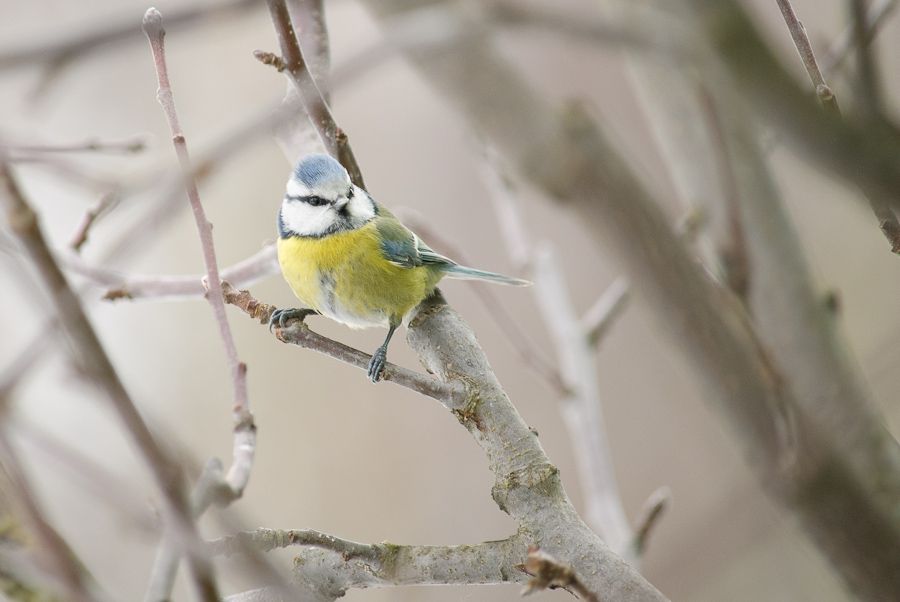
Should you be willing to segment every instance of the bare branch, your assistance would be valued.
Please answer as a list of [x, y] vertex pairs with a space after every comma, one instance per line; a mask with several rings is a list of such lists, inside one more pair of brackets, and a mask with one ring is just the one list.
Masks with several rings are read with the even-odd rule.
[[[851, 22], [832, 43], [827, 50], [821, 62], [823, 71], [833, 74], [841, 68], [854, 46], [856, 24]], [[870, 38], [876, 36], [882, 25], [891, 14], [898, 4], [897, 0], [880, 0], [869, 8], [865, 21], [865, 30]]]
[[[515, 319], [508, 312], [492, 285], [473, 280], [468, 280], [464, 283], [470, 287], [496, 324], [525, 364], [553, 390], [564, 395], [570, 392], [556, 367], [537, 346]], [[463, 249], [449, 241], [447, 237], [432, 227], [421, 216], [401, 208], [394, 211], [398, 217], [437, 249], [465, 265], [474, 265]]]
[[[86, 278], [94, 285], [105, 288], [103, 300], [179, 300], [205, 297], [207, 290], [203, 283], [207, 276], [199, 275], [136, 275], [90, 265], [79, 257], [68, 254], [60, 254], [60, 262], [71, 272]], [[255, 254], [221, 270], [220, 275], [223, 281], [228, 281], [239, 287], [249, 286], [279, 272], [274, 244], [268, 244]]]
[[[208, 299], [221, 336], [232, 377], [234, 435], [232, 464], [221, 484], [228, 502], [241, 497], [250, 477], [256, 448], [256, 428], [250, 408], [246, 378], [246, 365], [239, 359], [233, 334], [227, 320], [222, 283], [218, 268], [211, 224], [207, 219], [199, 194], [196, 180], [191, 177], [192, 172], [185, 138], [179, 123], [168, 75], [164, 43], [165, 31], [160, 12], [152, 7], [144, 15], [142, 27], [151, 47], [159, 86], [157, 97], [168, 121], [176, 153], [186, 185], [187, 193], [199, 235], [207, 272], [206, 285], [209, 290]], [[157, 585], [157, 579], [151, 579], [151, 588], [171, 589], [172, 582], [168, 577], [174, 577], [174, 571], [162, 570], [157, 573], [160, 581], [168, 581], [163, 585]], [[209, 594], [217, 597], [214, 581], [208, 579]], [[170, 545], [164, 541], [163, 546]]]
[[53, 577], [59, 580], [59, 584], [67, 598], [77, 602], [89, 602], [95, 599], [91, 591], [95, 586], [66, 542], [59, 534], [45, 519], [37, 499], [22, 469], [15, 452], [8, 439], [6, 424], [0, 427], [0, 468], [10, 489], [4, 493], [17, 499], [17, 516], [24, 521], [35, 540], [34, 548], [37, 564], [43, 568]]
[[[309, 602], [332, 601], [343, 596], [348, 589], [407, 585], [448, 584], [487, 584], [523, 582], [526, 575], [518, 568], [524, 560], [527, 544], [519, 534], [503, 540], [470, 545], [438, 546], [400, 545], [391, 543], [365, 544], [342, 539], [313, 530], [290, 530], [259, 529], [209, 542], [214, 553], [228, 554], [246, 553], [248, 549], [270, 550], [290, 546], [302, 546], [295, 560], [295, 572], [305, 595], [299, 598]], [[227, 600], [264, 600], [279, 599], [267, 593], [255, 592], [244, 597], [234, 597]]]
[[611, 283], [607, 288], [581, 318], [581, 324], [589, 342], [593, 345], [600, 344], [612, 326], [623, 313], [628, 304], [629, 298], [629, 286], [626, 279], [620, 277]]
[[[839, 394], [836, 379], [843, 385], [848, 366], [815, 371], [815, 382], [830, 388], [838, 414], [853, 413], [853, 434], [824, 425], [821, 412], [807, 412], [787, 380], [792, 374], [776, 365], [735, 299], [711, 282], [676, 237], [646, 186], [587, 115], [570, 111], [560, 119], [534, 90], [485, 42], [469, 40], [463, 45], [449, 44], [440, 52], [407, 56], [425, 79], [470, 119], [477, 131], [505, 154], [532, 183], [576, 213], [599, 243], [615, 251], [639, 298], [650, 303], [660, 319], [657, 324], [692, 360], [711, 400], [723, 411], [765, 487], [779, 500], [797, 512], [802, 522], [856, 591], [870, 591], [872, 598], [891, 599], [900, 591], [900, 533], [889, 508], [900, 495], [897, 445], [851, 378], [849, 390]], [[874, 131], [836, 122], [821, 111], [810, 111], [810, 102], [773, 59], [735, 0], [683, 0], [686, 18], [712, 40], [735, 76], [735, 82], [767, 117], [804, 140], [804, 147], [843, 176], [887, 189], [900, 182], [899, 153], [889, 159], [884, 151], [885, 133], [866, 140]], [[398, 0], [368, 0], [368, 7], [380, 15], [402, 13], [408, 5]], [[866, 520], [865, 526], [833, 520], [840, 508]], [[479, 65], [479, 78], [468, 77], [470, 65]], [[818, 333], [831, 333], [833, 328], [817, 323]], [[589, 577], [572, 562], [579, 575]]]
[[659, 520], [671, 502], [672, 493], [668, 486], [663, 486], [654, 491], [648, 498], [636, 523], [634, 545], [637, 554], [642, 554], [646, 549], [648, 540]]
[[850, 0], [849, 4], [851, 21], [856, 45], [856, 84], [855, 88], [858, 107], [864, 112], [866, 117], [870, 119], [877, 119], [884, 113], [880, 80], [875, 54], [872, 45], [874, 37], [867, 25], [868, 0]]
[[776, 0], [792, 38], [817, 95], [825, 108], [835, 114], [839, 114], [839, 107], [830, 87], [826, 83], [820, 69], [804, 26], [797, 17], [790, 0]]
[[146, 149], [147, 141], [146, 136], [139, 135], [128, 139], [120, 140], [112, 140], [90, 139], [79, 143], [52, 145], [26, 144], [14, 144], [0, 143], [0, 151], [13, 156], [17, 153], [77, 153], [86, 152], [120, 154], [133, 154], [142, 152]]
[[[19, 239], [51, 293], [51, 297], [61, 324], [75, 350], [73, 357], [87, 376], [104, 391], [144, 457], [166, 502], [169, 509], [187, 541], [198, 538], [186, 508], [186, 497], [179, 468], [162, 448], [138, 412], [83, 311], [78, 297], [70, 287], [54, 259], [39, 227], [37, 217], [24, 198], [7, 164], [0, 165], [0, 177], [4, 182], [8, 208], [8, 220], [12, 231]], [[200, 559], [191, 553], [190, 557], [194, 571], [202, 575], [206, 572]]]
[[[75, 60], [108, 45], [138, 40], [140, 32], [131, 17], [123, 19], [96, 19], [101, 25], [92, 30], [72, 32], [67, 36], [54, 37], [48, 42], [45, 36], [32, 36], [38, 41], [33, 44], [0, 50], [0, 70], [28, 67], [36, 63], [43, 63], [58, 66], [62, 64], [69, 65]], [[259, 0], [222, 0], [215, 2], [205, 2], [172, 10], [168, 20], [170, 28], [184, 28], [192, 26], [215, 14], [240, 14], [255, 7]]]
[[[558, 368], [566, 392], [560, 396], [561, 410], [572, 444], [587, 507], [587, 519], [613, 551], [635, 567], [639, 564], [639, 558], [633, 554], [631, 543], [633, 536], [623, 507], [606, 435], [598, 384], [598, 376], [594, 366], [596, 341], [583, 326], [569, 293], [563, 270], [552, 246], [546, 242], [535, 243], [526, 229], [522, 212], [514, 196], [513, 184], [495, 156], [490, 162], [494, 169], [485, 169], [485, 179], [491, 191], [490, 195], [510, 256], [521, 265], [529, 267], [534, 281], [533, 292], [547, 329], [554, 341], [558, 358]], [[617, 305], [621, 308], [625, 290], [603, 311], [608, 325]]]
[[[465, 387], [455, 383], [444, 383], [430, 376], [424, 375], [391, 363], [386, 363], [382, 379], [405, 387], [437, 400], [452, 410], [464, 409], [469, 401], [469, 395]], [[314, 350], [364, 370], [368, 367], [370, 355], [328, 338], [313, 331], [301, 320], [295, 320], [285, 328], [276, 328], [275, 332], [278, 339], [283, 342]], [[226, 303], [234, 305], [262, 324], [268, 324], [275, 307], [258, 301], [247, 290], [236, 290], [226, 282], [224, 286]]]
[[[882, 112], [877, 83], [877, 78], [870, 46], [872, 33], [865, 26], [865, 3], [860, 0], [851, 0], [855, 36], [858, 48], [857, 52], [859, 68], [859, 98], [863, 101], [859, 104], [868, 111], [870, 118], [878, 118]], [[832, 90], [826, 83], [820, 71], [805, 29], [796, 16], [789, 0], [777, 0], [795, 44], [807, 70], [817, 95], [825, 108], [837, 116], [841, 114], [836, 98]], [[867, 199], [879, 222], [880, 228], [891, 245], [891, 251], [900, 255], [900, 222], [890, 204], [881, 197], [869, 193]]]
[[360, 170], [346, 136], [336, 124], [329, 107], [318, 86], [309, 71], [296, 35], [285, 0], [266, 0], [277, 33], [282, 54], [281, 62], [273, 61], [271, 53], [255, 52], [256, 57], [266, 64], [272, 64], [288, 75], [299, 95], [302, 105], [319, 134], [327, 152], [337, 159], [347, 170], [353, 183], [364, 188], [364, 184]]
[[87, 242], [89, 231], [99, 217], [110, 209], [117, 203], [119, 198], [117, 194], [112, 192], [104, 194], [93, 206], [89, 207], [75, 231], [70, 242], [69, 246], [75, 253], [79, 253], [83, 245]]

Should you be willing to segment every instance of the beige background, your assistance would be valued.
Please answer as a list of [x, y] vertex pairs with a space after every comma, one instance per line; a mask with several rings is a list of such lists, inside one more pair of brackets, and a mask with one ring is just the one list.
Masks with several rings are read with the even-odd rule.
[[[491, 474], [470, 437], [440, 405], [390, 384], [370, 385], [362, 373], [310, 352], [283, 346], [241, 314], [229, 312], [242, 357], [249, 365], [250, 392], [261, 436], [250, 489], [234, 510], [246, 526], [311, 527], [355, 540], [415, 543], [466, 543], [505, 537], [515, 526], [490, 500]], [[700, 397], [679, 350], [654, 333], [637, 302], [617, 325], [597, 357], [611, 445], [627, 511], [633, 518], [652, 489], [669, 484], [675, 501], [649, 544], [644, 573], [664, 593], [677, 600], [846, 600], [848, 596], [791, 518], [763, 497], [723, 426]], [[396, 58], [333, 93], [338, 121], [349, 134], [372, 194], [390, 207], [412, 207], [484, 268], [511, 271], [477, 167], [478, 147], [465, 124]], [[23, 437], [21, 447], [50, 516], [115, 599], [137, 600], [144, 589], [155, 544], [154, 536], [132, 523], [120, 506], [149, 516], [153, 493], [145, 471], [111, 414], [65, 362], [61, 341], [57, 340], [16, 396], [16, 417], [62, 438], [114, 474], [120, 485], [86, 490], [83, 479]], [[772, 162], [821, 287], [839, 290], [847, 338], [894, 432], [900, 423], [897, 298], [900, 293], [900, 259], [892, 255], [857, 195], [781, 149], [774, 150]], [[123, 377], [146, 417], [198, 459], [230, 456], [230, 388], [215, 326], [205, 302], [92, 304], [91, 316]], [[144, 156], [80, 159], [88, 169], [120, 178], [175, 164], [162, 114], [156, 103], [152, 63], [143, 39], [103, 49], [63, 71], [38, 98], [28, 98], [39, 77], [35, 68], [0, 73], [0, 133], [22, 139], [64, 142], [151, 132], [154, 144]], [[283, 93], [283, 80], [251, 58], [253, 48], [276, 49], [266, 10], [254, 10], [237, 18], [221, 19], [168, 36], [171, 75], [184, 130], [196, 153]], [[556, 100], [582, 95], [591, 101], [659, 191], [671, 197], [669, 184], [626, 83], [620, 53], [529, 31], [502, 35], [503, 48], [537, 87]], [[274, 236], [274, 217], [289, 167], [275, 144], [263, 134], [201, 188], [223, 266], [247, 256]], [[582, 507], [572, 451], [551, 390], [522, 366], [513, 348], [466, 285], [454, 281], [443, 290], [474, 328], [506, 389], [555, 462], [576, 505]], [[116, 18], [133, 18], [136, 26], [147, 5], [133, 0], [84, 3], [2, 0], [0, 49], [35, 43]], [[557, 242], [577, 305], [585, 309], [618, 273], [571, 217], [527, 194], [522, 202], [535, 237]], [[64, 245], [94, 194], [34, 167], [20, 170], [52, 241]], [[148, 273], [200, 273], [202, 263], [193, 223], [185, 210], [167, 228], [154, 233], [138, 254], [117, 267]], [[43, 297], [26, 293], [5, 258], [0, 266], [0, 359], [5, 366], [37, 330]], [[328, 13], [336, 65], [379, 38], [367, 15], [351, 2], [333, 2]], [[349, 592], [348, 601], [513, 600], [516, 586], [467, 588], [416, 588]], [[795, 1], [817, 48], [835, 36], [844, 23], [843, 2]], [[96, 230], [84, 254], [94, 260], [120, 228], [161, 197], [159, 190], [128, 200]], [[506, 308], [541, 348], [551, 344], [528, 290], [498, 289]], [[879, 37], [885, 83], [897, 99], [900, 20], [894, 18]], [[801, 71], [774, 2], [754, 0], [753, 7], [786, 59]], [[369, 351], [379, 344], [383, 331], [354, 332], [320, 319], [312, 321], [320, 331]], [[283, 306], [291, 303], [290, 291], [277, 277], [253, 288], [260, 298]], [[414, 368], [418, 364], [401, 337], [391, 348], [391, 360]], [[230, 563], [222, 572], [229, 592], [251, 585]], [[844, 79], [834, 85], [846, 105], [851, 97]], [[535, 599], [566, 600], [566, 593], [546, 593]], [[206, 520], [205, 533], [218, 533], [217, 522]], [[179, 2], [159, 2], [163, 15]]]

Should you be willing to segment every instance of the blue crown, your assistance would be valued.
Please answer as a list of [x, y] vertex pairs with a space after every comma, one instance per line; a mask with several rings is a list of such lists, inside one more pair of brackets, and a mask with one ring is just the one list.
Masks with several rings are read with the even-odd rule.
[[297, 180], [306, 186], [311, 189], [317, 187], [326, 182], [338, 180], [339, 181], [349, 181], [349, 177], [343, 166], [330, 156], [325, 154], [311, 154], [301, 159], [297, 164], [294, 170], [294, 175]]

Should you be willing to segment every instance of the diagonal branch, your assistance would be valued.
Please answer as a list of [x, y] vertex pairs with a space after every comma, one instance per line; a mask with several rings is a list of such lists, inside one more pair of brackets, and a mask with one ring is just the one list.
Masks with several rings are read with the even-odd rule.
[[[405, 387], [437, 400], [452, 410], [460, 410], [466, 406], [469, 396], [465, 386], [458, 383], [444, 383], [430, 376], [424, 375], [388, 362], [385, 367], [382, 379]], [[282, 328], [276, 328], [276, 336], [283, 342], [314, 350], [338, 360], [365, 370], [372, 356], [312, 331], [302, 320], [297, 320]], [[259, 302], [247, 290], [236, 290], [226, 282], [224, 286], [225, 301], [241, 310], [253, 319], [263, 324], [268, 324], [275, 306]]]
[[[8, 165], [0, 162], [0, 178], [3, 182], [7, 199], [8, 219], [12, 232], [16, 235], [49, 290], [60, 322], [73, 348], [76, 360], [83, 371], [106, 395], [146, 461], [166, 502], [166, 506], [187, 545], [192, 546], [199, 538], [187, 508], [187, 501], [180, 469], [163, 449], [140, 415], [85, 314], [79, 299], [68, 283], [55, 261], [38, 223], [38, 218], [25, 199]], [[203, 600], [214, 600], [216, 596], [211, 586], [210, 568], [203, 559], [192, 553], [188, 558]]]
[[[837, 117], [841, 115], [835, 94], [825, 81], [820, 70], [804, 27], [797, 17], [789, 0], [777, 0], [786, 23], [818, 97], [824, 108]], [[869, 44], [871, 33], [867, 33], [862, 24], [862, 17], [858, 14], [860, 10], [857, 0], [853, 0], [852, 4], [856, 9], [854, 21], [857, 25], [855, 29], [859, 48], [858, 53], [862, 67], [860, 71], [863, 82], [868, 82], [870, 86], [862, 86], [861, 98], [872, 98], [869, 109], [876, 117], [881, 111], [876, 97], [874, 69], [871, 65]], [[900, 255], [900, 222], [889, 202], [868, 193], [867, 199], [879, 222], [881, 230], [891, 245], [891, 251]]]
[[[828, 398], [829, 417], [808, 408], [795, 391], [794, 374], [776, 362], [733, 296], [713, 283], [682, 246], [647, 187], [587, 115], [571, 111], [559, 117], [486, 41], [469, 40], [463, 45], [448, 43], [442, 51], [408, 57], [427, 81], [470, 120], [474, 128], [517, 166], [520, 174], [578, 215], [597, 242], [614, 251], [637, 294], [654, 308], [660, 329], [692, 360], [709, 399], [722, 411], [761, 481], [777, 500], [797, 513], [805, 527], [856, 591], [865, 592], [874, 599], [893, 599], [900, 591], [900, 535], [894, 507], [900, 493], [897, 447], [864, 391], [860, 391], [843, 352], [829, 345], [820, 352], [836, 362], [831, 370], [810, 364], [804, 367], [803, 384], [820, 384], [810, 402]], [[900, 170], [893, 170], [897, 157], [887, 160], [874, 144], [849, 144], [837, 153], [837, 141], [862, 135], [862, 130], [808, 112], [809, 104], [756, 36], [739, 5], [730, 0], [683, 0], [694, 24], [711, 37], [740, 79], [740, 89], [750, 91], [771, 117], [811, 143], [813, 133], [841, 173], [887, 189], [900, 181]], [[383, 17], [401, 14], [409, 6], [400, 0], [369, 0], [368, 7]], [[795, 336], [820, 336], [834, 329], [817, 321], [811, 334], [806, 318], [790, 332]], [[834, 520], [841, 514], [859, 517], [863, 523]], [[880, 156], [875, 166], [864, 164], [867, 154]], [[851, 417], [842, 429], [829, 419]], [[469, 77], [471, 65], [478, 65], [479, 78]], [[848, 152], [865, 151], [844, 163]], [[810, 310], [805, 298], [798, 311]]]
[[283, 57], [275, 57], [269, 53], [256, 52], [255, 56], [264, 63], [271, 64], [287, 74], [297, 90], [304, 109], [317, 131], [328, 153], [337, 159], [347, 170], [353, 183], [363, 188], [365, 187], [361, 172], [351, 148], [348, 143], [346, 134], [337, 126], [328, 104], [309, 70], [295, 32], [285, 0], [266, 0], [275, 27]]

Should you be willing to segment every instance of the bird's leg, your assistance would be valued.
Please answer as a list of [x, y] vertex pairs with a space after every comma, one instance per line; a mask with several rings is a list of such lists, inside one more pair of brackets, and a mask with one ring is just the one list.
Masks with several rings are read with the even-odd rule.
[[373, 354], [368, 365], [367, 373], [370, 380], [374, 383], [379, 381], [386, 362], [387, 347], [398, 325], [393, 323], [390, 327], [386, 337], [383, 343]]
[[289, 321], [298, 319], [303, 321], [307, 316], [320, 313], [315, 310], [303, 308], [286, 308], [282, 309], [277, 309], [273, 311], [270, 317], [268, 325], [270, 332], [276, 324], [279, 328], [284, 328]]

